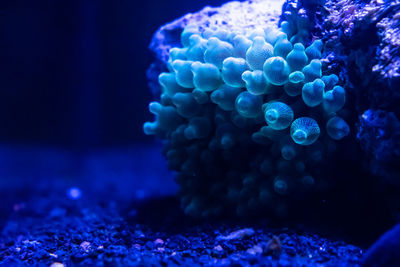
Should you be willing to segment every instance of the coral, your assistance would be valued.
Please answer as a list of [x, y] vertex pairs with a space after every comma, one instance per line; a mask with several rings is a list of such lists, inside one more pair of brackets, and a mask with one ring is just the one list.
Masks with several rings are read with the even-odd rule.
[[[157, 60], [148, 68], [147, 75], [149, 82], [149, 86], [155, 97], [158, 97], [161, 89], [157, 81], [158, 75], [166, 70], [165, 64], [173, 53], [178, 56], [185, 52], [185, 48], [181, 49], [175, 48], [181, 45], [180, 35], [185, 28], [188, 34], [184, 37], [182, 45], [186, 46], [191, 44], [190, 54], [189, 58], [194, 61], [198, 60], [202, 60], [204, 51], [205, 44], [200, 39], [196, 39], [197, 36], [191, 36], [191, 32], [202, 32], [211, 27], [217, 27], [220, 31], [220, 35], [229, 32], [240, 32], [244, 30], [260, 32], [264, 28], [268, 27], [272, 29], [276, 29], [284, 0], [250, 0], [246, 1], [235, 1], [229, 2], [219, 7], [213, 7], [207, 6], [200, 11], [195, 13], [190, 13], [178, 19], [159, 28], [154, 35], [149, 48]], [[234, 52], [234, 57], [243, 57], [251, 43], [247, 38], [242, 38], [243, 36], [237, 35], [233, 41], [235, 43]], [[189, 25], [196, 25], [196, 27], [186, 27]]]
[[336, 84], [339, 80], [336, 75], [322, 76], [321, 51], [323, 47], [322, 42], [317, 40], [307, 47], [300, 43], [290, 41], [283, 28], [277, 29], [230, 31], [218, 28], [201, 28], [189, 24], [181, 33], [182, 48], [172, 48], [168, 62], [169, 71], [159, 75], [159, 82], [162, 87], [160, 101], [150, 103], [150, 111], [156, 115], [156, 121], [144, 123], [144, 133], [158, 136], [167, 141], [164, 152], [171, 169], [177, 171], [176, 181], [180, 184], [183, 209], [190, 215], [208, 217], [233, 212], [239, 215], [245, 215], [262, 207], [280, 216], [284, 215], [291, 195], [295, 196], [315, 190], [324, 182], [319, 174], [325, 161], [334, 150], [334, 143], [349, 134], [349, 126], [338, 114], [345, 104], [345, 90]]

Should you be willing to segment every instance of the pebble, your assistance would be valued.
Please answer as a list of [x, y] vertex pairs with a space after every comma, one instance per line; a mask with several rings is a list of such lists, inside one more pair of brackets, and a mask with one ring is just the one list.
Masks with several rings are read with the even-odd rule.
[[[315, 235], [297, 234], [291, 229], [269, 229], [264, 225], [255, 224], [250, 228], [238, 228], [219, 223], [188, 225], [180, 224], [181, 218], [172, 213], [165, 220], [178, 222], [173, 225], [157, 219], [154, 223], [157, 229], [147, 224], [134, 221], [127, 221], [118, 212], [118, 205], [103, 205], [93, 206], [93, 202], [84, 205], [85, 200], [75, 201], [64, 199], [42, 199], [39, 204], [29, 202], [28, 210], [32, 205], [38, 208], [40, 215], [29, 216], [24, 213], [17, 213], [7, 222], [0, 237], [0, 266], [20, 266], [40, 264], [53, 267], [81, 265], [86, 266], [166, 266], [170, 265], [179, 266], [250, 266], [268, 262], [273, 266], [318, 266], [354, 266], [362, 255], [359, 248], [337, 241], [331, 241]], [[61, 219], [50, 216], [50, 211], [58, 207], [67, 211]], [[276, 233], [276, 237], [271, 237], [272, 233]], [[308, 254], [314, 256], [308, 259]], [[163, 232], [163, 239], [159, 236]], [[45, 209], [37, 207], [49, 207]]]
[[261, 254], [263, 251], [264, 250], [260, 247], [262, 246], [256, 245], [255, 246], [247, 250], [247, 253], [254, 255]]
[[80, 244], [80, 246], [81, 250], [85, 252], [85, 253], [89, 253], [91, 248], [90, 242], [84, 241]]
[[240, 239], [254, 235], [255, 232], [254, 231], [252, 228], [244, 228], [246, 229], [241, 229], [233, 232], [231, 233], [227, 236], [220, 236], [216, 239], [223, 240], [231, 240]]
[[155, 240], [154, 243], [155, 246], [160, 246], [164, 244], [164, 241], [163, 240], [158, 238], [158, 239]]
[[214, 250], [218, 252], [224, 251], [223, 250], [223, 248], [219, 245], [218, 245], [214, 247]]

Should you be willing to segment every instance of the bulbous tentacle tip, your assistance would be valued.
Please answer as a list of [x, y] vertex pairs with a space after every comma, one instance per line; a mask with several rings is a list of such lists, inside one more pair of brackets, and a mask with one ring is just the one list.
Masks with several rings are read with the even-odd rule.
[[288, 192], [288, 185], [286, 181], [282, 179], [277, 177], [274, 182], [274, 191], [277, 193], [281, 195], [286, 195]]
[[284, 145], [281, 149], [281, 154], [284, 159], [289, 161], [295, 158], [297, 154], [297, 152], [295, 148], [291, 145]]
[[268, 92], [268, 84], [264, 75], [262, 71], [258, 70], [254, 70], [256, 71], [245, 71], [242, 75], [242, 79], [245, 83], [246, 89], [252, 94], [256, 95], [260, 95], [267, 94]]
[[209, 102], [209, 97], [207, 93], [202, 90], [198, 89], [194, 89], [192, 92], [193, 97], [197, 103], [203, 105]]
[[287, 39], [287, 35], [282, 35], [282, 37], [278, 39], [274, 46], [273, 53], [274, 51], [274, 56], [279, 56], [284, 58], [292, 51], [293, 47], [292, 43]]
[[242, 78], [245, 82], [249, 81], [251, 77], [251, 74], [252, 72], [248, 70], [244, 72], [243, 71], [241, 78], [242, 76]]
[[143, 125], [143, 132], [147, 135], [154, 135], [155, 133], [155, 123], [151, 122], [145, 122]]
[[247, 91], [244, 91], [237, 96], [235, 103], [235, 107], [237, 112], [242, 116], [246, 118], [254, 118], [258, 116], [261, 113], [262, 109], [262, 98], [261, 96], [257, 96], [252, 94]]
[[333, 113], [338, 111], [344, 107], [346, 100], [346, 93], [343, 87], [339, 86], [335, 86], [333, 89], [328, 91], [324, 93], [323, 100], [323, 104], [324, 110], [328, 113]]
[[191, 70], [194, 72], [198, 71], [201, 67], [202, 65], [202, 63], [197, 61], [196, 61], [192, 63], [191, 66]]
[[292, 72], [295, 71], [301, 71], [303, 67], [307, 65], [308, 59], [308, 58], [305, 52], [304, 46], [300, 43], [296, 43], [293, 48], [288, 54], [286, 58]]
[[294, 117], [294, 115], [293, 111], [289, 106], [282, 102], [273, 102], [271, 103], [267, 103], [264, 108], [264, 116], [265, 120], [270, 127], [275, 130], [282, 130], [288, 128], [291, 123]]
[[270, 109], [265, 112], [265, 118], [267, 122], [267, 123], [272, 124], [276, 122], [279, 116], [279, 115], [276, 109]]
[[306, 131], [305, 131], [301, 129], [295, 129], [297, 130], [293, 131], [292, 137], [294, 141], [298, 144], [304, 144], [307, 139], [307, 135]]
[[289, 81], [292, 83], [297, 83], [295, 84], [303, 82], [305, 79], [305, 78], [304, 74], [300, 71], [294, 71], [296, 72], [292, 72], [289, 76]]
[[234, 146], [234, 142], [235, 143], [232, 137], [228, 135], [224, 135], [221, 139], [221, 146], [225, 149], [227, 149]]
[[325, 91], [331, 90], [337, 84], [339, 80], [338, 76], [334, 74], [329, 75], [325, 76], [324, 76], [321, 78], [325, 84]]
[[314, 107], [319, 105], [323, 100], [324, 90], [325, 86], [324, 82], [320, 79], [317, 79], [313, 82], [305, 83], [302, 89], [302, 98], [305, 104], [310, 107]]
[[223, 41], [220, 40], [216, 37], [212, 37], [208, 40], [207, 44], [207, 48], [205, 52], [204, 53], [204, 61], [211, 64], [215, 65], [218, 69], [222, 69], [223, 62], [226, 58], [234, 56], [233, 55], [233, 47], [230, 43]]
[[189, 40], [190, 42], [190, 46], [193, 46], [197, 44], [202, 40], [204, 39], [198, 34], [194, 34], [190, 36]]
[[305, 51], [305, 48], [303, 44], [301, 43], [295, 43], [293, 49], [296, 50], [301, 51]]
[[212, 48], [216, 46], [218, 46], [221, 41], [216, 37], [210, 37], [207, 42], [207, 46], [208, 48]]
[[219, 70], [215, 65], [208, 63], [206, 63], [194, 62], [191, 66], [193, 74], [193, 83], [195, 87], [195, 88], [200, 89], [207, 92], [208, 91], [212, 91], [218, 88], [221, 84], [221, 75]]
[[248, 69], [247, 63], [246, 63], [245, 59], [241, 58], [228, 57], [223, 61], [222, 74], [222, 78], [225, 83], [230, 86], [237, 87], [243, 87], [245, 83], [244, 82], [242, 78], [242, 74]]
[[160, 114], [160, 113], [162, 109], [162, 105], [160, 103], [156, 102], [151, 102], [149, 105], [149, 111], [154, 114], [156, 115]]
[[268, 82], [274, 85], [279, 85], [277, 86], [283, 85], [287, 82], [290, 74], [290, 70], [288, 65], [284, 58], [278, 56], [276, 57], [271, 57], [266, 60], [263, 67], [264, 74]]
[[314, 119], [307, 117], [301, 117], [292, 122], [290, 133], [292, 138], [294, 142], [300, 145], [305, 145], [305, 146], [313, 144], [318, 138], [320, 134], [320, 129], [318, 124]]
[[327, 122], [326, 127], [327, 132], [330, 137], [335, 140], [340, 140], [347, 136], [350, 132], [350, 128], [348, 124], [341, 118], [337, 116], [333, 117]]
[[253, 42], [249, 49], [247, 50], [246, 55], [246, 60], [251, 70], [262, 70], [264, 62], [269, 58], [273, 56], [273, 47], [268, 43], [267, 43], [263, 37], [259, 36], [255, 37]]
[[195, 130], [192, 126], [188, 126], [184, 131], [184, 133], [185, 137], [189, 140], [191, 140], [195, 138]]

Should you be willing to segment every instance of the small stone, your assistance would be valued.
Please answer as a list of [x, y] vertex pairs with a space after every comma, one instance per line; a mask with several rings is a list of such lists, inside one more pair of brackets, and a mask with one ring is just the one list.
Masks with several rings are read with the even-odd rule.
[[251, 228], [244, 228], [246, 229], [241, 229], [233, 232], [231, 233], [227, 236], [221, 236], [217, 237], [217, 240], [229, 240], [242, 239], [246, 237], [248, 237], [254, 235], [255, 231]]
[[90, 252], [91, 247], [90, 242], [84, 241], [80, 244], [80, 246], [81, 250], [86, 253]]
[[214, 247], [214, 250], [219, 252], [223, 251], [223, 248], [219, 245], [218, 245]]
[[264, 251], [263, 250], [259, 245], [255, 245], [255, 246], [247, 250], [247, 253], [254, 255], [260, 254]]
[[62, 263], [58, 262], [55, 262], [51, 264], [50, 267], [64, 267], [66, 266]]
[[[263, 253], [265, 255], [270, 255], [275, 258], [278, 258], [280, 255], [282, 251], [282, 248], [280, 240], [277, 236], [273, 236], [267, 243], [262, 243]], [[285, 252], [289, 254], [290, 255], [292, 255], [291, 250], [290, 248], [287, 249], [289, 250]]]
[[164, 241], [163, 240], [158, 238], [158, 239], [155, 240], [154, 243], [155, 246], [160, 246], [164, 244]]
[[281, 249], [281, 243], [278, 237], [277, 236], [273, 236], [267, 243], [267, 248], [272, 251], [280, 251]]

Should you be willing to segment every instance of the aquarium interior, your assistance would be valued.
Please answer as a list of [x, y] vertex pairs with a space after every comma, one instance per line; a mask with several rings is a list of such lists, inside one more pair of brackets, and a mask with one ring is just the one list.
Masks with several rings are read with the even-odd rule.
[[[221, 15], [221, 25], [231, 25], [224, 20], [235, 16], [225, 0], [190, 1], [177, 0], [121, 1], [80, 1], [56, 2], [23, 0], [0, 2], [0, 23], [4, 38], [1, 42], [0, 101], [0, 266], [332, 266], [400, 266], [400, 226], [395, 226], [399, 219], [400, 137], [399, 106], [400, 46], [395, 36], [400, 36], [400, 1], [349, 1], [276, 0], [240, 1], [245, 7], [267, 2], [275, 7], [264, 12], [272, 17], [268, 24], [275, 25], [302, 21], [309, 29], [306, 35], [296, 35], [296, 42], [304, 42], [306, 48], [320, 38], [327, 45], [319, 56], [324, 66], [322, 80], [328, 85], [328, 74], [338, 74], [338, 82], [346, 91], [346, 104], [342, 115], [347, 121], [332, 121], [335, 127], [349, 124], [348, 131], [327, 134], [339, 140], [336, 154], [321, 168], [328, 171], [328, 190], [294, 199], [283, 194], [282, 200], [290, 212], [280, 213], [276, 202], [272, 208], [239, 211], [221, 194], [213, 195], [213, 180], [207, 180], [207, 187], [204, 191], [186, 184], [179, 178], [182, 173], [165, 154], [173, 140], [165, 137], [157, 117], [149, 111], [149, 103], [161, 100], [158, 76], [161, 72], [174, 73], [179, 66], [168, 69], [169, 49], [183, 46], [180, 37], [185, 28], [191, 36], [189, 21], [204, 25]], [[191, 206], [182, 197], [193, 194], [212, 200], [206, 207]], [[209, 52], [207, 61], [222, 65], [221, 41], [216, 40], [215, 53]], [[261, 151], [257, 148], [234, 150], [236, 156], [250, 157], [245, 162]], [[207, 165], [217, 169], [236, 168], [235, 164], [226, 164], [220, 159]], [[282, 87], [279, 74], [270, 74], [270, 82]], [[310, 100], [319, 84], [309, 80]], [[245, 104], [240, 115], [252, 119], [251, 111]], [[214, 209], [216, 203], [224, 208], [210, 215], [201, 209]], [[241, 86], [251, 87], [254, 77], [250, 73]], [[250, 14], [265, 14], [252, 8], [235, 11]], [[299, 73], [289, 79], [308, 79], [305, 69], [304, 75]], [[227, 103], [215, 96], [213, 102], [221, 107]], [[286, 98], [282, 98], [277, 110], [286, 109]], [[188, 116], [185, 107], [180, 112], [186, 120]], [[226, 84], [232, 85], [236, 81], [223, 78]], [[145, 122], [157, 123], [147, 130]], [[198, 78], [196, 87], [201, 88], [202, 79]], [[295, 16], [305, 16], [307, 23]], [[254, 64], [259, 64], [256, 50]], [[379, 32], [371, 37], [364, 33]], [[258, 95], [257, 86], [250, 90]], [[237, 61], [232, 61], [232, 73]], [[369, 63], [370, 54], [376, 58]]]

